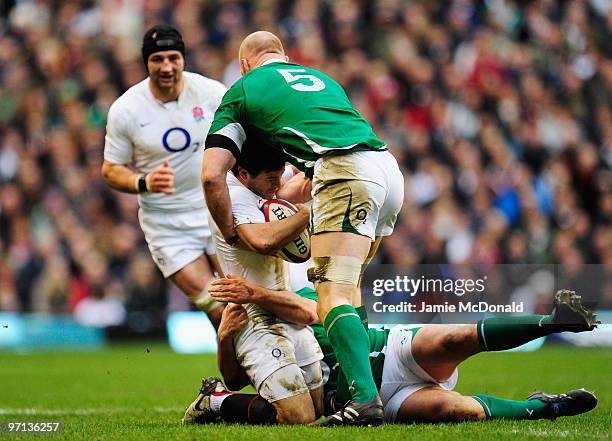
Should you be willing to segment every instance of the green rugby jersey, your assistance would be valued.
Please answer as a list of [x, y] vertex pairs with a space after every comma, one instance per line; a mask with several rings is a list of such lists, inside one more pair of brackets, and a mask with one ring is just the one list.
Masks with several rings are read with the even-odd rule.
[[371, 126], [353, 107], [341, 86], [322, 72], [293, 63], [274, 60], [245, 74], [228, 90], [215, 114], [206, 142], [206, 147], [221, 147], [229, 149], [237, 157], [247, 139], [249, 144], [262, 149], [262, 154], [277, 154], [281, 151], [285, 153], [287, 160], [302, 170], [312, 167], [317, 159], [327, 153], [353, 149], [366, 150], [386, 150], [386, 144], [375, 135]]
[[[324, 392], [335, 389], [337, 390], [337, 403], [343, 403], [349, 401], [351, 396], [347, 382], [338, 364], [333, 348], [323, 325], [319, 322], [311, 326], [316, 339], [320, 346], [324, 356], [321, 364], [324, 376]], [[384, 350], [386, 346], [390, 329], [378, 329], [370, 328], [368, 332], [370, 343], [370, 363], [374, 380], [378, 389], [380, 389], [384, 362]], [[317, 301], [317, 294], [312, 288], [303, 288], [296, 293], [304, 297]]]

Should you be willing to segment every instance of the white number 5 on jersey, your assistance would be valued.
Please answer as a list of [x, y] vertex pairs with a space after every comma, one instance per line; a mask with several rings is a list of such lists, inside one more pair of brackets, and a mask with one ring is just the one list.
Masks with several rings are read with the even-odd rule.
[[[326, 87], [323, 81], [311, 74], [298, 74], [307, 71], [304, 69], [276, 69], [283, 76], [287, 83], [296, 83], [290, 85], [291, 88], [298, 91], [311, 91], [313, 92], [322, 90]], [[307, 81], [313, 84], [306, 84], [300, 81]], [[298, 73], [297, 75], [293, 73]]]

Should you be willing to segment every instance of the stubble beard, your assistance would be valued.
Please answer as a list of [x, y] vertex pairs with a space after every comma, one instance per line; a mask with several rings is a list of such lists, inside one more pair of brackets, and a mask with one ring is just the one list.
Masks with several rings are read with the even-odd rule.
[[161, 76], [157, 76], [153, 82], [155, 87], [161, 96], [166, 97], [172, 97], [176, 92], [181, 80], [180, 74], [173, 74], [171, 83], [166, 83], [162, 82]]

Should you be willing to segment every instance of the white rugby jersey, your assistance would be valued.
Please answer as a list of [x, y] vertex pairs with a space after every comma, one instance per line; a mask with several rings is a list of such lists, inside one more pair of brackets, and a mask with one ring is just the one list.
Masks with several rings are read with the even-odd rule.
[[[290, 290], [288, 264], [277, 256], [264, 255], [248, 250], [228, 245], [217, 226], [210, 216], [209, 223], [216, 249], [218, 259], [225, 274], [229, 274], [241, 276], [251, 282], [272, 290]], [[227, 178], [235, 226], [250, 223], [266, 223], [263, 212], [259, 208], [264, 199], [245, 187], [232, 173], [228, 173]], [[266, 312], [255, 305], [250, 304], [244, 305], [251, 320], [255, 316]]]
[[104, 159], [112, 163], [127, 164], [139, 172], [145, 173], [160, 165], [167, 159], [174, 171], [174, 194], [168, 195], [161, 193], [143, 193], [138, 195], [140, 207], [160, 210], [179, 211], [205, 208], [204, 197], [201, 182], [201, 172], [205, 140], [216, 110], [226, 90], [221, 83], [191, 72], [183, 72], [184, 88], [176, 101], [162, 103], [155, 98], [149, 88], [149, 78], [133, 86], [114, 102], [109, 111], [106, 130], [104, 153]]
[[[217, 252], [217, 256], [225, 273], [241, 276], [250, 281], [266, 288], [274, 290], [289, 290], [288, 268], [284, 260], [276, 256], [264, 255], [248, 250], [228, 245], [217, 226], [211, 219], [210, 224]], [[266, 223], [263, 212], [258, 208], [265, 200], [246, 187], [231, 173], [227, 173], [227, 182], [230, 195], [235, 226], [253, 223]]]

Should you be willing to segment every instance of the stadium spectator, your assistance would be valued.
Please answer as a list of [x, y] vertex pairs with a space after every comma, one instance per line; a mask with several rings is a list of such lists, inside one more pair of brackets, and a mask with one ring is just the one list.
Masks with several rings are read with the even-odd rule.
[[[400, 161], [407, 184], [406, 199], [394, 240], [382, 247], [379, 261], [390, 263], [458, 262], [506, 262], [557, 263], [568, 258], [594, 264], [612, 263], [612, 107], [612, 10], [608, 2], [592, 0], [568, 2], [537, 2], [455, 0], [444, 2], [372, 0], [265, 2], [266, 9], [245, 1], [176, 2], [176, 8], [167, 8], [163, 2], [125, 3], [77, 1], [53, 2], [25, 1], [3, 3], [0, 9], [0, 305], [3, 310], [27, 311], [49, 307], [34, 300], [35, 281], [50, 270], [40, 243], [55, 238], [58, 252], [67, 262], [72, 282], [81, 271], [81, 248], [96, 249], [112, 265], [107, 277], [126, 285], [127, 269], [137, 254], [117, 258], [108, 241], [129, 226], [137, 233], [137, 248], [144, 244], [137, 222], [136, 198], [108, 190], [100, 174], [105, 121], [110, 105], [126, 89], [146, 77], [137, 45], [143, 30], [159, 22], [173, 24], [188, 34], [187, 53], [191, 70], [230, 84], [240, 75], [235, 60], [237, 45], [249, 31], [262, 27], [281, 34], [290, 58], [325, 72], [339, 81], [355, 104]], [[609, 292], [601, 307], [612, 308]], [[68, 313], [68, 303], [54, 306]]]

